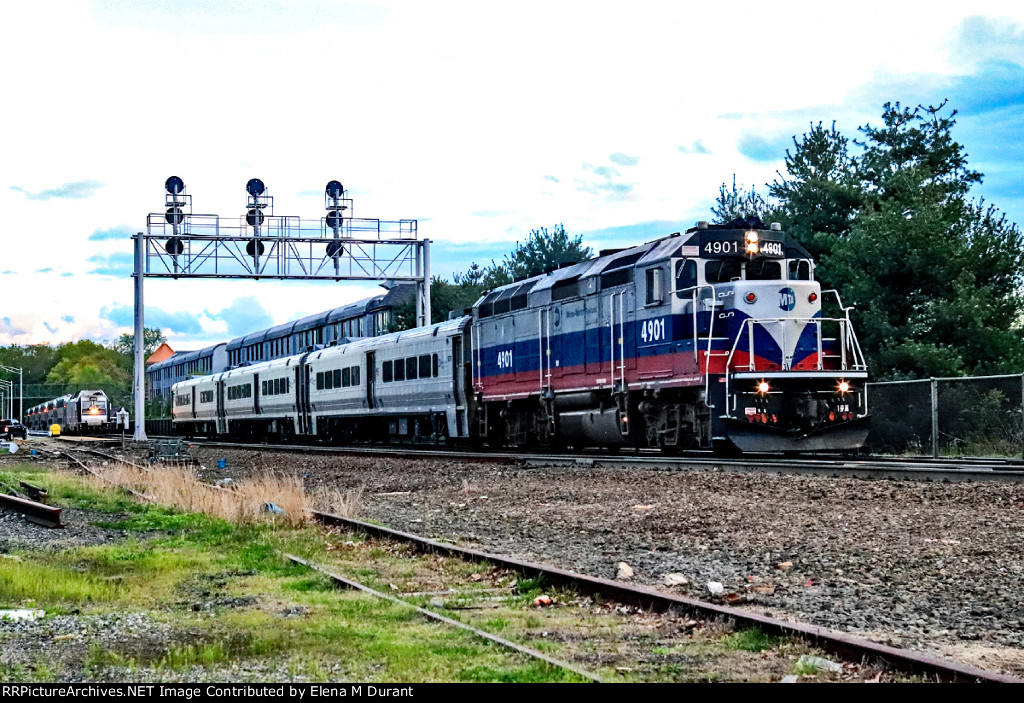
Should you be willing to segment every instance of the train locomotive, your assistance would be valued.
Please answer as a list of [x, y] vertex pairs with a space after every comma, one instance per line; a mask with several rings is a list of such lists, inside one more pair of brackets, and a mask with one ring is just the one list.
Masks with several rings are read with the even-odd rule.
[[28, 409], [26, 414], [25, 423], [30, 430], [45, 431], [55, 424], [59, 426], [62, 433], [73, 434], [85, 432], [93, 432], [98, 433], [111, 431], [117, 425], [116, 410], [110, 406], [106, 393], [102, 390], [87, 390], [83, 389], [40, 404]]
[[[750, 219], [717, 226], [700, 223], [690, 230], [626, 249], [602, 252], [597, 257], [488, 291], [464, 316], [422, 328], [307, 350], [302, 354], [186, 381], [173, 386], [172, 417], [178, 431], [196, 434], [354, 442], [437, 442], [530, 448], [645, 447], [670, 451], [711, 448], [729, 452], [808, 452], [857, 450], [869, 433], [865, 387], [868, 371], [848, 314], [836, 291], [821, 291], [810, 255], [778, 227]], [[834, 296], [840, 316], [824, 318], [822, 296]]]

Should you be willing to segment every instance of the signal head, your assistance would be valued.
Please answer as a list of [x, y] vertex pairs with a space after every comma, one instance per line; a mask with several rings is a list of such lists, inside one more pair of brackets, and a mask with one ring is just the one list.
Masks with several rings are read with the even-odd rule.
[[254, 197], [257, 197], [261, 195], [265, 192], [265, 186], [261, 179], [253, 178], [247, 182], [246, 189], [249, 194]]
[[175, 176], [170, 176], [165, 182], [165, 189], [167, 193], [174, 195], [180, 194], [185, 188], [182, 178]]
[[332, 180], [326, 184], [326, 194], [332, 198], [341, 198], [344, 191], [343, 185], [338, 180]]

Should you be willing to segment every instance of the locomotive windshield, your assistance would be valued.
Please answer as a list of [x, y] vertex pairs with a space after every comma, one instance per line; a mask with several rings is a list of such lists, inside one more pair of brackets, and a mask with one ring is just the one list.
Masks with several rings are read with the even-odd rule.
[[683, 298], [689, 295], [691, 289], [697, 286], [697, 269], [696, 262], [691, 259], [677, 261], [675, 267], [675, 289], [677, 292], [677, 297]]
[[782, 280], [782, 269], [780, 261], [761, 259], [755, 259], [746, 263], [746, 280]]
[[724, 259], [708, 261], [705, 266], [705, 279], [708, 284], [727, 282], [740, 279], [742, 276], [742, 261], [734, 259]]
[[793, 260], [789, 261], [789, 280], [810, 280], [810, 262], [807, 260]]

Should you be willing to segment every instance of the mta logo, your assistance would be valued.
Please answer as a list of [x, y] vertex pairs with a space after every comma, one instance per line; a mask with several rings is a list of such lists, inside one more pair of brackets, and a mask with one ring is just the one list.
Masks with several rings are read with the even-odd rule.
[[795, 308], [796, 300], [795, 290], [787, 287], [780, 290], [779, 293], [779, 308], [785, 311], [791, 311]]

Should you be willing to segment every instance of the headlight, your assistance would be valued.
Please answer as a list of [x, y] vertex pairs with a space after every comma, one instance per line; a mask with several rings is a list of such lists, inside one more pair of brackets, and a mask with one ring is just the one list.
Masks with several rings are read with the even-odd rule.
[[758, 385], [758, 392], [762, 394], [767, 394], [770, 388], [768, 382], [762, 380]]
[[850, 388], [849, 383], [845, 381], [841, 381], [838, 385], [838, 390], [842, 395], [848, 392]]

